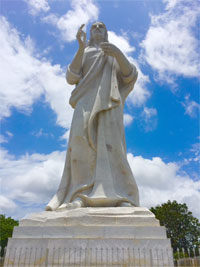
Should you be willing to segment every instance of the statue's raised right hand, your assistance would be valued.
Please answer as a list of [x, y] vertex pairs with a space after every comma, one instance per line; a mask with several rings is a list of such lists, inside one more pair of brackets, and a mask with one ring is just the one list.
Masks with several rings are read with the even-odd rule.
[[86, 44], [86, 34], [82, 29], [85, 25], [86, 24], [82, 24], [78, 31], [76, 35], [77, 41], [78, 39], [79, 47], [81, 48], [85, 48]]

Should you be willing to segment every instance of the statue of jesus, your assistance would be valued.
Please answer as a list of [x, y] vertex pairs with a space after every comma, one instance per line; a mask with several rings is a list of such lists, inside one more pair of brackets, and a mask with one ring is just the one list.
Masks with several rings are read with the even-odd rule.
[[136, 183], [127, 159], [123, 120], [123, 111], [125, 99], [132, 90], [136, 81], [138, 73], [135, 66], [131, 64], [121, 51], [114, 45], [109, 43], [107, 29], [103, 22], [97, 22], [92, 25], [90, 32], [90, 40], [86, 44], [86, 33], [83, 31], [84, 23], [79, 29], [76, 36], [78, 41], [79, 47], [77, 52], [72, 62], [68, 67], [66, 77], [69, 84], [75, 85], [75, 89], [71, 93], [70, 104], [74, 109], [74, 113], [70, 133], [64, 170], [59, 187], [55, 195], [46, 207], [47, 211], [85, 207], [124, 207], [139, 206], [139, 195]]

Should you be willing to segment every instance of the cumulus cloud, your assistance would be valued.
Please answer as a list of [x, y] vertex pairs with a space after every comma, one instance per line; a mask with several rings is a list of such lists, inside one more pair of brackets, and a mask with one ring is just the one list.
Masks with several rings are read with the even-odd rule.
[[1, 196], [0, 194], [0, 214], [6, 214], [14, 212], [14, 211], [17, 207], [17, 205], [10, 199], [4, 196]]
[[29, 13], [34, 16], [39, 14], [41, 12], [46, 12], [50, 10], [49, 3], [48, 5], [48, 0], [28, 0], [24, 1], [28, 4], [29, 9]]
[[0, 117], [6, 117], [10, 116], [12, 107], [29, 114], [31, 112], [32, 104], [43, 95], [50, 106], [57, 116], [57, 124], [65, 128], [70, 126], [72, 114], [72, 110], [67, 104], [71, 93], [72, 87], [65, 82], [65, 73], [59, 65], [53, 65], [43, 57], [35, 57], [33, 41], [29, 38], [23, 39], [19, 32], [9, 24], [7, 20], [3, 16], [0, 20], [0, 36], [1, 40], [0, 61], [1, 70], [0, 91], [1, 96]]
[[108, 36], [109, 42], [113, 43], [114, 44], [118, 47], [119, 47], [122, 52], [127, 56], [129, 56], [129, 53], [133, 53], [131, 52], [135, 51], [135, 47], [131, 46], [129, 42], [129, 40], [126, 35], [118, 35], [114, 32], [110, 31], [108, 31]]
[[60, 138], [60, 140], [64, 140], [68, 142], [70, 134], [70, 130], [67, 130]]
[[1, 167], [0, 173], [1, 179], [2, 195], [11, 201], [16, 202], [27, 203], [32, 204], [36, 203], [39, 204], [47, 202], [51, 196], [55, 193], [55, 189], [58, 185], [64, 165], [65, 152], [60, 152], [56, 151], [52, 153], [47, 155], [41, 154], [33, 154], [31, 155], [27, 154], [18, 158], [14, 156], [9, 154], [6, 150], [1, 150]]
[[141, 203], [142, 206], [151, 207], [168, 201], [169, 200], [176, 200], [181, 203], [186, 203], [195, 216], [200, 218], [199, 207], [195, 204], [200, 202], [200, 196], [199, 192], [200, 188], [200, 181], [195, 181], [190, 178], [187, 174], [181, 171], [181, 166], [174, 162], [165, 163], [160, 157], [155, 157], [151, 159], [146, 159], [141, 156], [134, 157], [132, 154], [128, 154], [128, 159], [139, 188]]
[[40, 154], [27, 154], [17, 158], [15, 156], [11, 155], [5, 150], [1, 150], [0, 159], [0, 181], [1, 187], [0, 208], [0, 212], [5, 214], [8, 216], [13, 216], [17, 218], [24, 217], [27, 212], [38, 212], [44, 209], [45, 204], [50, 200], [58, 186], [64, 166], [65, 152], [56, 151], [48, 155]]
[[178, 2], [180, 2], [180, 0], [163, 0], [164, 3], [166, 3], [166, 8], [167, 10], [173, 8], [177, 5]]
[[97, 21], [99, 11], [97, 6], [95, 5], [93, 0], [72, 0], [71, 5], [72, 9], [62, 16], [58, 16], [58, 15], [52, 13], [45, 17], [43, 19], [44, 22], [51, 24], [57, 27], [61, 34], [62, 40], [69, 42], [74, 41], [76, 38], [76, 34], [78, 29], [81, 25], [82, 24], [87, 24], [93, 21]]
[[173, 75], [179, 75], [187, 77], [198, 77], [199, 73], [198, 46], [198, 40], [195, 36], [194, 31], [200, 11], [197, 0], [191, 1], [185, 0], [181, 1], [171, 0], [165, 0], [166, 4], [167, 4], [165, 12], [159, 15], [151, 15], [151, 24], [145, 38], [142, 42], [141, 45], [143, 49], [143, 57], [150, 66], [157, 71], [160, 79], [164, 81], [173, 82]]
[[135, 66], [137, 67], [138, 73], [138, 78], [134, 87], [134, 89], [130, 94], [128, 97], [128, 101], [129, 103], [133, 103], [133, 105], [139, 107], [145, 104], [146, 101], [150, 98], [151, 94], [149, 90], [148, 89], [149, 77], [143, 73], [142, 72], [140, 68], [136, 62], [134, 61]]
[[0, 25], [1, 47], [0, 53], [1, 75], [0, 86], [2, 102], [0, 109], [1, 116], [10, 116], [10, 108], [13, 106], [20, 109], [28, 111], [34, 100], [40, 96], [42, 92], [42, 88], [38, 84], [35, 73], [34, 68], [37, 69], [38, 61], [33, 58], [29, 49], [26, 45], [26, 39], [23, 43], [20, 39], [19, 34], [13, 27], [12, 29], [6, 19], [2, 17], [0, 20]]
[[185, 100], [182, 104], [185, 109], [185, 114], [189, 115], [192, 118], [197, 117], [199, 115], [200, 109], [200, 104], [195, 101], [191, 100], [190, 101], [190, 96], [189, 94], [185, 96]]

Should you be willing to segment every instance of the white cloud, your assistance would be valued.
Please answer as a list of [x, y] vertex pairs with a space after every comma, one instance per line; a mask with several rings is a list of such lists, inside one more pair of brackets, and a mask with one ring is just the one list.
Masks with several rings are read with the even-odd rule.
[[173, 8], [181, 1], [184, 1], [182, 0], [163, 0], [163, 2], [167, 4], [166, 7], [167, 10]]
[[108, 31], [108, 36], [109, 42], [114, 44], [127, 56], [134, 51], [135, 51], [135, 47], [134, 47], [129, 44], [129, 39], [125, 36], [127, 35], [121, 36], [123, 35], [118, 35], [115, 33], [111, 31]]
[[182, 103], [182, 104], [185, 109], [185, 114], [186, 114], [193, 118], [198, 116], [200, 113], [200, 104], [192, 100], [190, 100], [190, 95], [186, 95], [185, 98], [185, 102]]
[[47, 155], [39, 154], [33, 154], [31, 155], [27, 154], [18, 158], [8, 154], [8, 152], [2, 149], [1, 154], [1, 166], [0, 170], [2, 194], [4, 196], [13, 202], [20, 201], [21, 203], [34, 204], [34, 203], [39, 204], [47, 202], [50, 198], [55, 192], [55, 190], [58, 186], [59, 181], [61, 177], [61, 173], [64, 167], [64, 162], [65, 152], [60, 152], [56, 151], [52, 153]]
[[8, 142], [8, 138], [7, 140], [6, 137], [4, 135], [0, 134], [0, 143], [7, 143]]
[[87, 24], [93, 21], [97, 21], [99, 11], [97, 6], [95, 5], [93, 0], [72, 0], [71, 5], [72, 9], [68, 11], [65, 15], [61, 16], [57, 16], [56, 14], [51, 14], [43, 18], [43, 21], [47, 23], [51, 24], [57, 27], [61, 34], [62, 39], [67, 42], [70, 42], [75, 40], [76, 38], [76, 34], [79, 27], [83, 24]]
[[199, 73], [198, 46], [198, 40], [195, 36], [193, 29], [196, 25], [200, 10], [197, 0], [191, 1], [179, 1], [165, 0], [167, 3], [167, 9], [163, 14], [151, 16], [151, 24], [145, 38], [140, 45], [143, 47], [143, 57], [151, 67], [157, 71], [160, 79], [169, 82], [169, 83], [173, 81], [173, 75], [180, 75], [188, 77], [198, 77]]
[[60, 140], [64, 140], [68, 142], [70, 134], [70, 130], [67, 130], [60, 138]]
[[194, 153], [193, 154], [193, 155], [190, 159], [190, 161], [194, 161], [195, 162], [200, 163], [200, 142], [192, 144], [192, 148], [191, 146], [190, 152]]
[[147, 118], [147, 120], [151, 118], [152, 116], [156, 116], [157, 114], [157, 110], [154, 108], [149, 108], [145, 107], [143, 113], [146, 120]]
[[11, 138], [13, 137], [13, 133], [12, 133], [8, 131], [6, 131], [6, 135]]
[[7, 198], [8, 197], [2, 196], [0, 194], [0, 214], [6, 214], [14, 212], [17, 206], [12, 200]]
[[11, 132], [7, 131], [6, 131], [5, 135], [0, 134], [0, 144], [3, 143], [8, 143], [9, 139], [10, 139], [14, 136], [13, 135]]
[[147, 75], [143, 74], [136, 62], [134, 62], [135, 66], [137, 67], [138, 73], [138, 78], [134, 87], [134, 89], [128, 97], [128, 102], [130, 102], [134, 104], [132, 105], [139, 107], [143, 105], [144, 105], [147, 100], [151, 95], [150, 91], [148, 90], [147, 86], [149, 82], [149, 78]]
[[185, 202], [188, 206], [189, 210], [191, 210], [196, 217], [200, 218], [199, 206], [195, 204], [200, 202], [200, 180], [196, 181], [192, 180], [186, 173], [181, 172], [180, 166], [176, 163], [171, 162], [165, 163], [161, 158], [157, 157], [150, 159], [146, 159], [140, 156], [135, 157], [131, 154], [128, 154], [128, 159], [139, 188], [141, 203], [142, 206], [151, 207], [168, 201], [169, 200], [176, 200], [181, 203]]
[[41, 127], [39, 131], [33, 131], [31, 134], [36, 137], [38, 138], [43, 137], [47, 137], [45, 138], [51, 137], [52, 138], [55, 136], [51, 133], [44, 132], [44, 131]]
[[[38, 154], [33, 154], [31, 155], [27, 154], [18, 158], [9, 154], [6, 150], [1, 150], [0, 159], [0, 177], [1, 188], [0, 207], [0, 211], [10, 216], [14, 216], [16, 218], [24, 217], [27, 213], [38, 212], [44, 209], [45, 204], [50, 200], [58, 186], [64, 166], [65, 154], [67, 153], [56, 151], [48, 155]], [[18, 202], [18, 205], [14, 204]]]
[[129, 114], [124, 114], [124, 124], [125, 126], [129, 126], [133, 121], [134, 117]]
[[0, 30], [1, 48], [0, 53], [1, 75], [0, 86], [2, 102], [0, 109], [1, 116], [10, 116], [10, 108], [14, 106], [19, 109], [28, 111], [34, 100], [38, 98], [42, 92], [42, 88], [38, 84], [35, 73], [34, 69], [37, 69], [38, 61], [32, 58], [31, 53], [27, 47], [26, 48], [26, 43], [21, 41], [19, 33], [15, 29], [10, 27], [9, 23], [2, 17], [0, 20]]
[[73, 116], [73, 110], [69, 104], [69, 99], [71, 95], [71, 92], [74, 87], [66, 83], [65, 76], [65, 72], [61, 69], [60, 65], [50, 65], [52, 64], [48, 62], [44, 62], [46, 63], [41, 64], [39, 77], [41, 85], [43, 85], [45, 91], [44, 92], [46, 100], [50, 105], [51, 109], [56, 113], [57, 117], [57, 124], [63, 127], [64, 128], [69, 128], [71, 124], [72, 114]]
[[13, 107], [26, 113], [31, 113], [32, 104], [43, 95], [50, 106], [57, 116], [57, 124], [65, 128], [70, 126], [72, 115], [72, 109], [67, 104], [73, 87], [67, 84], [65, 80], [65, 72], [61, 69], [60, 65], [52, 65], [50, 62], [43, 58], [35, 57], [34, 45], [30, 38], [23, 40], [19, 32], [9, 25], [8, 21], [3, 16], [0, 20], [0, 37], [1, 41], [0, 60], [1, 71], [0, 90], [1, 101], [0, 112], [0, 117], [7, 117], [11, 115], [11, 108]]
[[29, 9], [29, 13], [34, 16], [39, 14], [41, 12], [46, 12], [50, 10], [49, 3], [48, 5], [48, 0], [26, 0], [27, 5], [28, 3]]
[[155, 130], [155, 129], [157, 126], [157, 110], [154, 108], [152, 108], [144, 107], [144, 109], [141, 115], [144, 122], [143, 126], [146, 132], [147, 131], [151, 131]]

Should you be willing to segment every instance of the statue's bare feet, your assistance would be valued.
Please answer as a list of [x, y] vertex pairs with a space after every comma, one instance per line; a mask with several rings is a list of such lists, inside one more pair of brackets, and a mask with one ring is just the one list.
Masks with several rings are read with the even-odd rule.
[[50, 206], [46, 206], [45, 211], [53, 211], [53, 210]]
[[64, 203], [58, 208], [61, 209], [73, 209], [80, 208], [84, 206], [82, 200], [80, 199], [75, 199], [73, 202], [69, 203]]
[[133, 205], [131, 203], [127, 202], [122, 202], [120, 205], [120, 207], [133, 207]]

